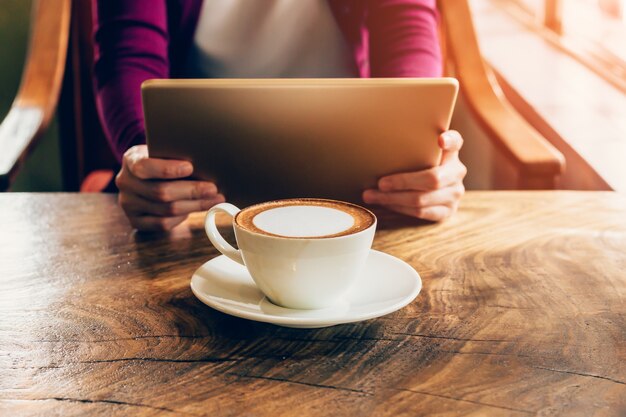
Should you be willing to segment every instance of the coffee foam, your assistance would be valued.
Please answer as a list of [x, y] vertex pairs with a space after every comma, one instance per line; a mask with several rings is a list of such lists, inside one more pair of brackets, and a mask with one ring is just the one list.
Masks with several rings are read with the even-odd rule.
[[364, 208], [348, 203], [331, 200], [315, 199], [292, 199], [267, 202], [252, 206], [241, 211], [235, 218], [236, 223], [242, 228], [260, 234], [288, 238], [305, 238], [310, 239], [336, 237], [352, 234], [366, 229], [374, 223], [375, 219], [374, 215]]

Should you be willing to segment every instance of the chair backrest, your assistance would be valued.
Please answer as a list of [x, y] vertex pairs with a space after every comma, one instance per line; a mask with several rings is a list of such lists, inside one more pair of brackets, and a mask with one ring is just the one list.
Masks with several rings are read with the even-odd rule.
[[98, 169], [117, 169], [118, 165], [108, 145], [97, 111], [95, 104], [92, 76], [93, 64], [93, 47], [92, 0], [72, 0], [72, 8], [66, 70], [58, 109], [64, 174], [64, 187], [69, 190], [78, 190], [85, 177], [91, 172]]
[[441, 29], [443, 46], [445, 53], [445, 68], [449, 74], [458, 78], [465, 103], [478, 125], [489, 138], [495, 151], [492, 175], [494, 188], [523, 189], [547, 189], [556, 188], [559, 175], [564, 171], [565, 157], [550, 143], [524, 118], [510, 104], [503, 95], [493, 72], [483, 60], [480, 50], [468, 0], [439, 0], [438, 5], [441, 15]]
[[20, 87], [8, 113], [0, 125], [0, 192], [8, 189], [18, 170], [53, 118], [56, 107], [65, 65], [70, 15], [70, 0], [52, 0], [45, 2], [33, 1], [33, 8], [27, 57], [22, 74]]

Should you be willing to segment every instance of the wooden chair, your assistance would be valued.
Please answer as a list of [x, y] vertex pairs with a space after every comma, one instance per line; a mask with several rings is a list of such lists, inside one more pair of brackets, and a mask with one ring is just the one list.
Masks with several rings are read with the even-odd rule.
[[32, 4], [32, 18], [28, 52], [19, 90], [10, 110], [0, 126], [0, 150], [7, 150], [0, 153], [0, 191], [9, 189], [12, 180], [51, 122], [56, 111], [58, 117], [64, 190], [70, 191], [98, 191], [104, 189], [113, 176], [117, 163], [108, 145], [98, 118], [93, 94], [91, 73], [93, 58], [91, 0], [34, 0]]
[[[14, 176], [49, 124], [56, 110], [59, 115], [64, 183], [67, 190], [95, 191], [102, 188], [112, 178], [115, 162], [107, 145], [95, 110], [91, 80], [92, 51], [91, 34], [91, 0], [34, 0], [29, 51], [19, 91], [10, 111], [0, 126], [0, 190], [8, 189]], [[467, 0], [440, 0], [439, 5], [441, 16], [441, 31], [447, 72], [459, 78], [462, 93], [473, 116], [483, 129], [501, 156], [500, 167], [514, 173], [506, 178], [500, 178], [499, 188], [530, 189], [547, 189], [556, 187], [558, 177], [564, 166], [564, 156], [538, 133], [504, 98], [491, 71], [483, 62], [478, 45]]]

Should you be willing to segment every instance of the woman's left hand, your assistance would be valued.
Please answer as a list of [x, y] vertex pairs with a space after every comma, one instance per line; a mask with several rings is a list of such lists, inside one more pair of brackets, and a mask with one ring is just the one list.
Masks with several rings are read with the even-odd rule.
[[459, 160], [459, 152], [463, 143], [463, 139], [457, 131], [449, 130], [439, 136], [438, 143], [442, 150], [442, 156], [440, 165], [426, 170], [391, 175], [381, 178], [378, 182], [378, 189], [369, 189], [364, 191], [362, 196], [365, 203], [381, 205], [391, 210], [411, 216], [432, 221], [440, 221], [450, 216], [457, 211], [460, 200], [464, 192], [463, 180], [467, 172], [467, 167]]

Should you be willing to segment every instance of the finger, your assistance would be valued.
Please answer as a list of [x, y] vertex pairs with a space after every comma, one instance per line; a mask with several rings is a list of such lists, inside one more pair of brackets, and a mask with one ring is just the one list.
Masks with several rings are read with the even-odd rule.
[[187, 177], [193, 173], [193, 166], [189, 161], [160, 159], [154, 158], [149, 158], [147, 152], [147, 148], [140, 146], [136, 146], [131, 148], [124, 154], [123, 163], [130, 173], [136, 177], [142, 179], [174, 179]]
[[140, 195], [145, 198], [153, 201], [162, 202], [170, 202], [178, 200], [191, 200], [210, 199], [216, 196], [218, 192], [216, 185], [212, 182], [204, 181], [181, 180], [161, 181], [154, 181], [142, 180], [131, 175], [119, 175], [116, 180], [116, 184], [120, 190], [127, 191]]
[[140, 196], [128, 193], [121, 193], [119, 196], [119, 203], [127, 214], [138, 216], [148, 215], [152, 216], [169, 217], [186, 215], [195, 212], [207, 210], [217, 204], [225, 201], [224, 196], [219, 194], [210, 199], [202, 200], [179, 200], [171, 202], [155, 202], [144, 198]]
[[384, 192], [397, 191], [430, 191], [450, 186], [461, 181], [466, 173], [466, 168], [458, 159], [449, 163], [421, 171], [395, 174], [383, 177], [379, 180], [378, 185], [379, 189]]
[[439, 136], [438, 143], [443, 152], [442, 151], [442, 155], [440, 165], [443, 165], [454, 159], [458, 159], [458, 154], [463, 145], [463, 139], [459, 132], [454, 130], [450, 130], [443, 133]]
[[462, 147], [463, 143], [463, 139], [461, 135], [458, 131], [454, 130], [449, 130], [442, 133], [439, 137], [438, 142], [441, 149], [445, 151], [459, 151]]
[[129, 218], [131, 225], [136, 229], [142, 231], [168, 231], [184, 221], [187, 218], [186, 214], [185, 216], [167, 217], [141, 216], [135, 216]]
[[403, 214], [422, 219], [432, 221], [439, 221], [443, 220], [451, 215], [454, 211], [454, 207], [444, 206], [414, 207], [399, 206], [385, 206], [391, 210]]
[[391, 205], [411, 207], [422, 207], [442, 205], [451, 205], [459, 201], [465, 191], [462, 183], [457, 183], [452, 186], [446, 187], [438, 190], [426, 192], [416, 191], [384, 192], [377, 190], [366, 190], [363, 194], [363, 198], [366, 203], [371, 204]]

